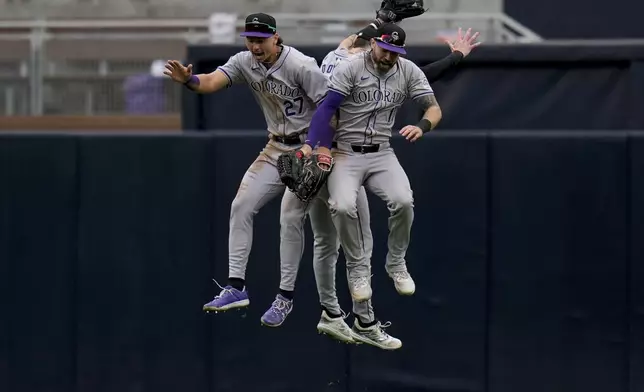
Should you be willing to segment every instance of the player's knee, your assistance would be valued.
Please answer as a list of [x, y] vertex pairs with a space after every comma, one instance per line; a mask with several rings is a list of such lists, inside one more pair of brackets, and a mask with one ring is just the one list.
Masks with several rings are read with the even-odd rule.
[[414, 203], [413, 196], [409, 193], [403, 193], [392, 196], [390, 201], [388, 207], [392, 212], [399, 212], [403, 211], [407, 212], [412, 211], [414, 207]]
[[346, 200], [338, 199], [330, 199], [329, 204], [330, 210], [333, 215], [347, 216], [351, 218], [357, 218], [357, 207], [355, 201]]

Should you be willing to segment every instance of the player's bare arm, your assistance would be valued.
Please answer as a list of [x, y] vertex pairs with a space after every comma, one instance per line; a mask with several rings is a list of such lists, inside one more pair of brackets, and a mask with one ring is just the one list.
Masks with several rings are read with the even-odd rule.
[[358, 38], [357, 34], [352, 34], [341, 41], [338, 47], [338, 48], [347, 50], [351, 48], [354, 44], [354, 43], [357, 37]]
[[185, 85], [192, 90], [202, 94], [213, 93], [224, 88], [229, 85], [230, 80], [223, 71], [217, 70], [211, 73], [194, 75], [192, 72], [193, 68], [192, 64], [185, 66], [176, 60], [169, 60], [166, 64], [164, 74], [169, 77], [174, 81]]
[[424, 95], [419, 97], [415, 100], [421, 107], [425, 112], [423, 118], [429, 120], [432, 124], [432, 130], [439, 123], [442, 118], [442, 112], [440, 107], [435, 97], [432, 93], [431, 95]]
[[409, 142], [414, 142], [420, 138], [426, 133], [435, 128], [442, 118], [442, 111], [434, 95], [423, 95], [415, 99], [415, 100], [421, 107], [424, 112], [423, 118], [421, 120], [417, 125], [408, 125], [401, 129], [400, 134], [406, 138]]

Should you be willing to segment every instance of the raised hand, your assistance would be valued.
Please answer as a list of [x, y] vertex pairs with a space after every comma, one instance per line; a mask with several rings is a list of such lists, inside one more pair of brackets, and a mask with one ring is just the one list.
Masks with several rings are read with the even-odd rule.
[[473, 49], [481, 44], [481, 42], [476, 42], [476, 40], [480, 34], [478, 31], [473, 34], [471, 34], [472, 29], [470, 27], [463, 36], [462, 28], [459, 28], [457, 38], [453, 40], [449, 39], [443, 39], [449, 46], [452, 52], [457, 51], [461, 52], [465, 58], [467, 57]]
[[192, 71], [193, 67], [192, 64], [188, 65], [187, 67], [183, 65], [178, 61], [174, 60], [170, 60], [166, 62], [164, 74], [170, 77], [173, 81], [184, 84], [189, 80], [192, 75]]

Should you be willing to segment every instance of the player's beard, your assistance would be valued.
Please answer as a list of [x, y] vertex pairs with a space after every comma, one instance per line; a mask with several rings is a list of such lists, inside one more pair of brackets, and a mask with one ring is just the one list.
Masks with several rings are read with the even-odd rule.
[[388, 72], [393, 66], [393, 64], [391, 64], [381, 61], [378, 62], [378, 67], [380, 71], [384, 72]]
[[376, 70], [382, 73], [387, 73], [392, 68], [394, 64], [390, 64], [381, 60], [377, 58], [374, 52], [371, 53], [373, 63], [374, 63]]
[[376, 66], [376, 68], [379, 72], [386, 73], [390, 71], [394, 64], [391, 64], [381, 60], [379, 60], [375, 62]]

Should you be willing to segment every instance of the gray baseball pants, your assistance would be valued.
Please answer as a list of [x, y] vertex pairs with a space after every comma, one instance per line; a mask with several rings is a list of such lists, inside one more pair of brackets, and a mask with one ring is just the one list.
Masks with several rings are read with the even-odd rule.
[[363, 236], [357, 206], [358, 192], [363, 185], [386, 202], [390, 213], [388, 223], [389, 233], [386, 266], [388, 273], [406, 271], [405, 257], [410, 241], [411, 229], [414, 217], [413, 204], [413, 195], [409, 180], [389, 143], [381, 143], [379, 151], [368, 153], [354, 152], [348, 144], [338, 143], [334, 151], [335, 164], [327, 182], [331, 215], [347, 260], [347, 268], [350, 277], [367, 277], [371, 276], [369, 256]]
[[246, 270], [253, 240], [253, 220], [258, 211], [268, 202], [279, 195], [283, 195], [281, 206], [280, 225], [280, 266], [281, 272], [280, 289], [290, 291], [294, 290], [298, 271], [304, 248], [304, 226], [306, 205], [295, 197], [286, 197], [291, 191], [285, 192], [286, 186], [281, 182], [276, 166], [276, 161], [280, 154], [301, 147], [299, 146], [288, 146], [271, 140], [261, 152], [245, 173], [231, 207], [229, 233], [229, 278], [236, 278], [245, 279]]

